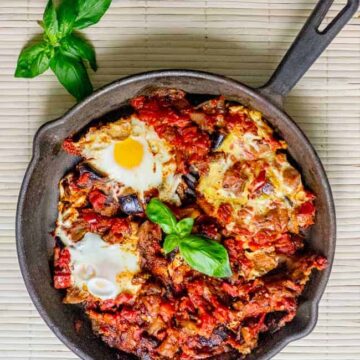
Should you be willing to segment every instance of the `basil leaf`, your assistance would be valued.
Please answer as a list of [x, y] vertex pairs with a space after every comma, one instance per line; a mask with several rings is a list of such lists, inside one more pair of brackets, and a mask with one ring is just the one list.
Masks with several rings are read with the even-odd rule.
[[178, 235], [174, 234], [170, 234], [166, 236], [164, 241], [163, 248], [165, 252], [165, 254], [167, 254], [174, 250], [178, 245], [179, 243], [179, 239]]
[[80, 60], [80, 59], [88, 61], [92, 69], [95, 71], [97, 70], [96, 56], [94, 48], [85, 40], [79, 37], [74, 34], [71, 34], [62, 40], [61, 45], [62, 49]]
[[196, 270], [209, 276], [220, 277], [228, 277], [232, 275], [227, 251], [224, 246], [212, 240], [202, 237], [193, 235], [189, 235], [180, 241], [179, 248], [180, 252], [187, 264]]
[[75, 22], [75, 28], [81, 29], [97, 23], [101, 18], [109, 7], [112, 0], [78, 0], [78, 14], [77, 18]]
[[53, 0], [49, 0], [45, 9], [43, 16], [43, 24], [45, 32], [51, 44], [55, 45], [57, 43], [58, 25], [57, 15]]
[[71, 94], [79, 101], [92, 93], [93, 89], [90, 81], [85, 67], [82, 62], [77, 60], [73, 57], [67, 55], [58, 50], [55, 54], [50, 63], [51, 70], [53, 70], [59, 81], [68, 91]]
[[61, 38], [66, 36], [71, 33], [72, 29], [73, 31], [74, 24], [78, 14], [78, 10], [77, 1], [71, 0], [62, 0], [61, 4], [57, 10], [57, 14], [59, 31], [59, 35]]
[[146, 214], [151, 221], [160, 225], [163, 231], [167, 234], [176, 232], [176, 222], [177, 222], [175, 217], [169, 208], [158, 199], [154, 198], [147, 204], [146, 210]]
[[192, 218], [183, 218], [183, 219], [179, 221], [176, 225], [176, 230], [178, 234], [182, 237], [186, 236], [190, 234], [194, 223], [194, 219]]
[[40, 43], [33, 45], [22, 50], [19, 56], [15, 73], [15, 77], [32, 78], [46, 71], [49, 67], [51, 54], [51, 50], [45, 42], [40, 42]]

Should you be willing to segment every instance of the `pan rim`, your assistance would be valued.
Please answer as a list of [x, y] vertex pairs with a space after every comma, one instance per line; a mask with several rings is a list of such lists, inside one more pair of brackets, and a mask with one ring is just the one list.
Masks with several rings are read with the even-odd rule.
[[320, 159], [311, 143], [303, 132], [287, 113], [275, 105], [256, 90], [242, 83], [224, 76], [202, 71], [182, 69], [166, 69], [146, 72], [131, 75], [108, 84], [99, 89], [80, 103], [69, 109], [63, 116], [42, 125], [34, 135], [32, 157], [26, 170], [19, 194], [16, 215], [16, 243], [19, 265], [28, 292], [35, 306], [47, 325], [62, 342], [81, 359], [91, 360], [92, 358], [78, 348], [77, 344], [66, 336], [55, 324], [42, 304], [30, 277], [29, 265], [26, 258], [25, 239], [22, 223], [23, 210], [29, 182], [41, 154], [40, 146], [45, 135], [70, 120], [72, 116], [89, 103], [100, 97], [105, 97], [110, 92], [117, 88], [146, 79], [151, 79], [155, 80], [164, 77], [189, 77], [209, 80], [219, 83], [231, 84], [236, 88], [270, 108], [270, 112], [276, 117], [282, 117], [295, 135], [301, 138], [306, 142], [309, 152], [321, 175], [321, 183], [325, 193], [327, 206], [331, 223], [327, 225], [330, 227], [328, 247], [329, 248], [328, 267], [324, 271], [323, 279], [317, 287], [313, 299], [309, 300], [310, 310], [310, 315], [306, 326], [298, 331], [284, 337], [269, 351], [256, 359], [265, 360], [271, 358], [291, 342], [307, 335], [312, 331], [317, 322], [319, 302], [324, 292], [331, 273], [335, 253], [336, 237], [336, 219], [334, 202], [329, 182]]

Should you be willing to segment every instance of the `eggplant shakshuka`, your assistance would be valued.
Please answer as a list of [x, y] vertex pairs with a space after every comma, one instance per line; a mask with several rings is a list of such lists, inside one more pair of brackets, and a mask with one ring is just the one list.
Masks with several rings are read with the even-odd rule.
[[313, 269], [323, 270], [327, 263], [325, 258], [306, 249], [303, 233], [315, 222], [314, 194], [304, 188], [300, 173], [289, 163], [286, 152], [287, 144], [278, 138], [259, 112], [219, 96], [196, 105], [184, 91], [172, 89], [158, 89], [150, 94], [130, 99], [132, 113], [115, 121], [98, 123], [79, 136], [65, 140], [63, 147], [68, 153], [83, 158], [76, 167], [61, 179], [57, 222], [55, 230], [54, 271], [54, 286], [58, 289], [66, 289], [65, 304], [81, 304], [92, 324], [93, 330], [110, 346], [145, 359], [201, 359], [228, 352], [250, 353], [257, 345], [260, 333], [277, 331], [296, 316], [297, 303]]

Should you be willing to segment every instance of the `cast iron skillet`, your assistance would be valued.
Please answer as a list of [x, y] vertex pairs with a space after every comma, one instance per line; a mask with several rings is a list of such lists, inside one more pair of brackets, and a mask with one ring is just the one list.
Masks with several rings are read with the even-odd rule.
[[[21, 270], [29, 293], [40, 314], [59, 339], [81, 358], [108, 360], [134, 358], [127, 354], [117, 352], [106, 345], [93, 334], [86, 320], [79, 333], [75, 331], [74, 322], [82, 317], [82, 311], [76, 307], [62, 304], [62, 294], [53, 288], [50, 265], [53, 243], [52, 232], [57, 214], [58, 181], [78, 160], [61, 151], [61, 144], [65, 138], [79, 131], [92, 120], [100, 118], [126, 104], [127, 100], [145, 91], [149, 86], [179, 88], [193, 94], [222, 94], [229, 98], [258, 109], [288, 143], [290, 153], [301, 169], [305, 182], [317, 196], [316, 204], [317, 208], [316, 224], [312, 228], [309, 238], [310, 246], [313, 250], [326, 256], [330, 265], [326, 270], [313, 276], [302, 297], [297, 315], [293, 321], [276, 333], [262, 338], [258, 347], [246, 360], [262, 360], [269, 359], [281, 350], [289, 342], [307, 335], [316, 324], [318, 304], [329, 277], [334, 254], [336, 229], [333, 199], [327, 178], [321, 163], [311, 144], [299, 128], [282, 109], [282, 100], [331, 41], [357, 10], [360, 0], [348, 0], [347, 4], [326, 29], [320, 33], [317, 29], [334, 0], [320, 0], [292, 46], [267, 84], [259, 89], [253, 89], [245, 85], [222, 76], [197, 71], [177, 70], [169, 70], [149, 72], [128, 77], [115, 82], [101, 89], [73, 108], [61, 118], [46, 124], [39, 129], [34, 140], [33, 157], [27, 170], [21, 189], [17, 211], [16, 229], [18, 254]], [[221, 355], [219, 359], [232, 359], [233, 355]]]

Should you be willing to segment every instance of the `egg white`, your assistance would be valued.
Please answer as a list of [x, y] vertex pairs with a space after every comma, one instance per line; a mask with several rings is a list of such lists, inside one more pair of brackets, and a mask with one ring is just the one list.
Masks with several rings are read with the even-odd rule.
[[119, 294], [123, 292], [135, 293], [139, 290], [139, 285], [134, 285], [131, 281], [134, 275], [140, 271], [139, 259], [139, 255], [132, 245], [126, 244], [107, 244], [99, 235], [91, 233], [86, 233], [82, 240], [69, 246], [68, 247], [71, 257], [71, 272], [73, 285], [82, 290], [87, 291], [94, 296], [103, 300], [115, 298]]

